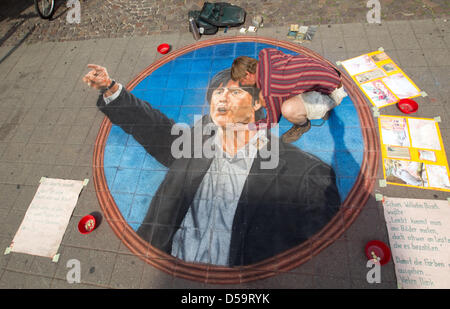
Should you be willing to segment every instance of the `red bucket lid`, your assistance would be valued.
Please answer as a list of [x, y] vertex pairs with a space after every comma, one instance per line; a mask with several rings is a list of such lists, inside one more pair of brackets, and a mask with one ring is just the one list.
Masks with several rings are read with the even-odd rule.
[[78, 225], [78, 229], [81, 234], [87, 234], [91, 232], [95, 229], [96, 225], [96, 221], [94, 216], [90, 215], [86, 215], [79, 221]]
[[170, 45], [166, 43], [162, 43], [164, 44], [160, 44], [157, 48], [158, 52], [162, 54], [164, 54], [168, 53], [170, 49]]
[[372, 240], [367, 243], [365, 249], [365, 253], [368, 259], [373, 259], [379, 257], [380, 259], [379, 261], [381, 265], [384, 265], [389, 262], [391, 257], [391, 253], [389, 247], [384, 243], [378, 240]]
[[411, 99], [401, 99], [397, 104], [398, 108], [404, 113], [408, 114], [416, 112], [418, 109], [418, 103], [415, 101]]

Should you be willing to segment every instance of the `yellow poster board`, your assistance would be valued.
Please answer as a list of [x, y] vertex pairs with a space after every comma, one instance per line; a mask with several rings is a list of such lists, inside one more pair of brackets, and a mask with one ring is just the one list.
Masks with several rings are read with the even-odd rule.
[[400, 99], [417, 97], [422, 94], [419, 88], [384, 51], [379, 50], [340, 62], [355, 82], [374, 106], [379, 108], [397, 103]]
[[427, 189], [446, 191], [450, 191], [450, 173], [443, 143], [438, 123], [435, 119], [397, 116], [389, 116], [381, 115], [378, 119], [380, 134], [383, 171], [385, 180], [387, 184], [397, 185]]

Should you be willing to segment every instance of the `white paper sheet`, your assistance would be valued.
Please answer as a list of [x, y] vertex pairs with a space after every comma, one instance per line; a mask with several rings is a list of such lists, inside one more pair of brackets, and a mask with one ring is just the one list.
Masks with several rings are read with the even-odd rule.
[[450, 288], [450, 206], [448, 201], [416, 199], [408, 199], [384, 197], [383, 205], [392, 255], [392, 259], [395, 265], [396, 276], [399, 287], [406, 289], [419, 289], [430, 288], [435, 289]]
[[428, 176], [429, 182], [430, 187], [446, 189], [450, 189], [450, 184], [449, 177], [446, 166], [443, 166], [426, 164], [425, 168], [426, 168]]
[[426, 149], [440, 150], [441, 149], [439, 136], [437, 131], [436, 124], [435, 120], [419, 119], [409, 118], [408, 123], [410, 130], [411, 139], [412, 147]]
[[18, 230], [11, 245], [11, 251], [52, 258], [57, 252], [75, 206], [79, 195], [83, 187], [83, 181], [43, 178]]
[[410, 98], [419, 95], [420, 91], [417, 90], [414, 86], [403, 74], [399, 73], [383, 78], [383, 81], [386, 85], [395, 95], [401, 99], [406, 98]]
[[434, 151], [428, 150], [419, 150], [419, 159], [425, 161], [429, 161], [436, 162], [436, 155]]
[[368, 55], [363, 55], [358, 57], [344, 61], [341, 62], [342, 66], [343, 65], [350, 75], [354, 75], [360, 73], [372, 70], [377, 68], [377, 65], [372, 61]]

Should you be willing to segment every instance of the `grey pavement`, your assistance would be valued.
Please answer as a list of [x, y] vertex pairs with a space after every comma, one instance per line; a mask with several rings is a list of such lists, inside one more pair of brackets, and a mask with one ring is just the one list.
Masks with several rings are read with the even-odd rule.
[[[81, 12], [80, 23], [68, 23], [66, 19], [70, 12], [66, 0], [55, 0], [55, 12], [51, 21], [41, 20], [35, 11], [32, 0], [3, 0], [0, 4], [0, 44], [15, 45], [23, 37], [29, 33], [28, 42], [50, 41], [67, 41], [104, 38], [117, 38], [144, 35], [164, 34], [188, 31], [187, 14], [188, 10], [200, 10], [205, 1], [201, 0], [85, 0], [79, 0]], [[307, 25], [339, 24], [361, 22], [366, 22], [368, 0], [234, 0], [233, 4], [243, 7], [247, 11], [247, 16], [252, 17], [257, 14], [263, 17], [265, 26], [271, 27], [286, 26], [293, 23], [299, 23]], [[406, 1], [390, 0], [380, 0], [381, 16], [383, 21], [448, 18], [450, 10], [450, 3], [445, 0], [410, 0]], [[247, 18], [245, 25], [250, 26], [253, 18]]]
[[[105, 218], [100, 226], [90, 235], [80, 235], [76, 224], [85, 213], [101, 211], [95, 192], [92, 175], [92, 160], [95, 141], [104, 116], [95, 106], [98, 93], [87, 88], [81, 81], [89, 62], [105, 66], [112, 77], [125, 84], [153, 62], [162, 57], [155, 49], [161, 42], [168, 42], [174, 50], [195, 42], [189, 32], [174, 33], [62, 42], [37, 42], [22, 44], [0, 63], [0, 181], [0, 288], [240, 288], [283, 288], [290, 289], [313, 288], [339, 288], [388, 289], [397, 287], [393, 261], [382, 267], [382, 283], [369, 285], [366, 280], [367, 267], [364, 247], [368, 240], [376, 239], [389, 242], [381, 203], [371, 198], [355, 221], [340, 238], [308, 262], [288, 272], [281, 272], [271, 278], [235, 285], [215, 285], [185, 280], [163, 272], [143, 262], [125, 247], [113, 232]], [[450, 61], [450, 27], [443, 17], [435, 19], [386, 21], [379, 25], [356, 23], [321, 25], [312, 42], [303, 44], [331, 61], [344, 60], [382, 47], [421, 88], [428, 93], [428, 97], [418, 99], [420, 107], [415, 116], [428, 118], [441, 117], [440, 127], [446, 151], [449, 155], [450, 135], [449, 83]], [[41, 176], [81, 180], [87, 178], [91, 181], [81, 194], [61, 244], [59, 261], [55, 263], [48, 259], [17, 253], [3, 254], [4, 249], [9, 246], [37, 189]], [[372, 194], [380, 193], [386, 196], [418, 198], [447, 199], [445, 192], [391, 186], [379, 187], [377, 181]], [[69, 259], [78, 259], [81, 263], [81, 284], [69, 284], [66, 279], [68, 269], [66, 264]], [[256, 35], [286, 40], [287, 26], [261, 28]], [[381, 114], [401, 115], [394, 105], [380, 109]], [[239, 35], [238, 29], [231, 29], [226, 33], [220, 32], [216, 35], [202, 38]], [[0, 46], [0, 59], [11, 51], [14, 46]], [[381, 159], [377, 179], [382, 179]]]

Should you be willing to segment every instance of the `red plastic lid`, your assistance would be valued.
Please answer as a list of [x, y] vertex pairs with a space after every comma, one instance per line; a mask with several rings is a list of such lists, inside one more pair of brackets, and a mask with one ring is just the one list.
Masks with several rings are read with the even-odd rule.
[[401, 99], [397, 104], [398, 108], [404, 113], [408, 114], [416, 112], [418, 109], [418, 103], [411, 99]]
[[96, 221], [94, 216], [90, 215], [86, 215], [79, 221], [78, 225], [78, 229], [81, 234], [87, 234], [91, 232], [95, 229], [96, 225]]
[[158, 52], [162, 54], [164, 54], [168, 53], [170, 49], [170, 45], [166, 43], [162, 43], [164, 44], [160, 44], [157, 48]]
[[380, 259], [380, 265], [384, 265], [389, 262], [391, 257], [391, 253], [389, 247], [384, 243], [378, 240], [372, 240], [367, 243], [365, 249], [365, 253], [368, 259], [373, 259], [379, 257]]

